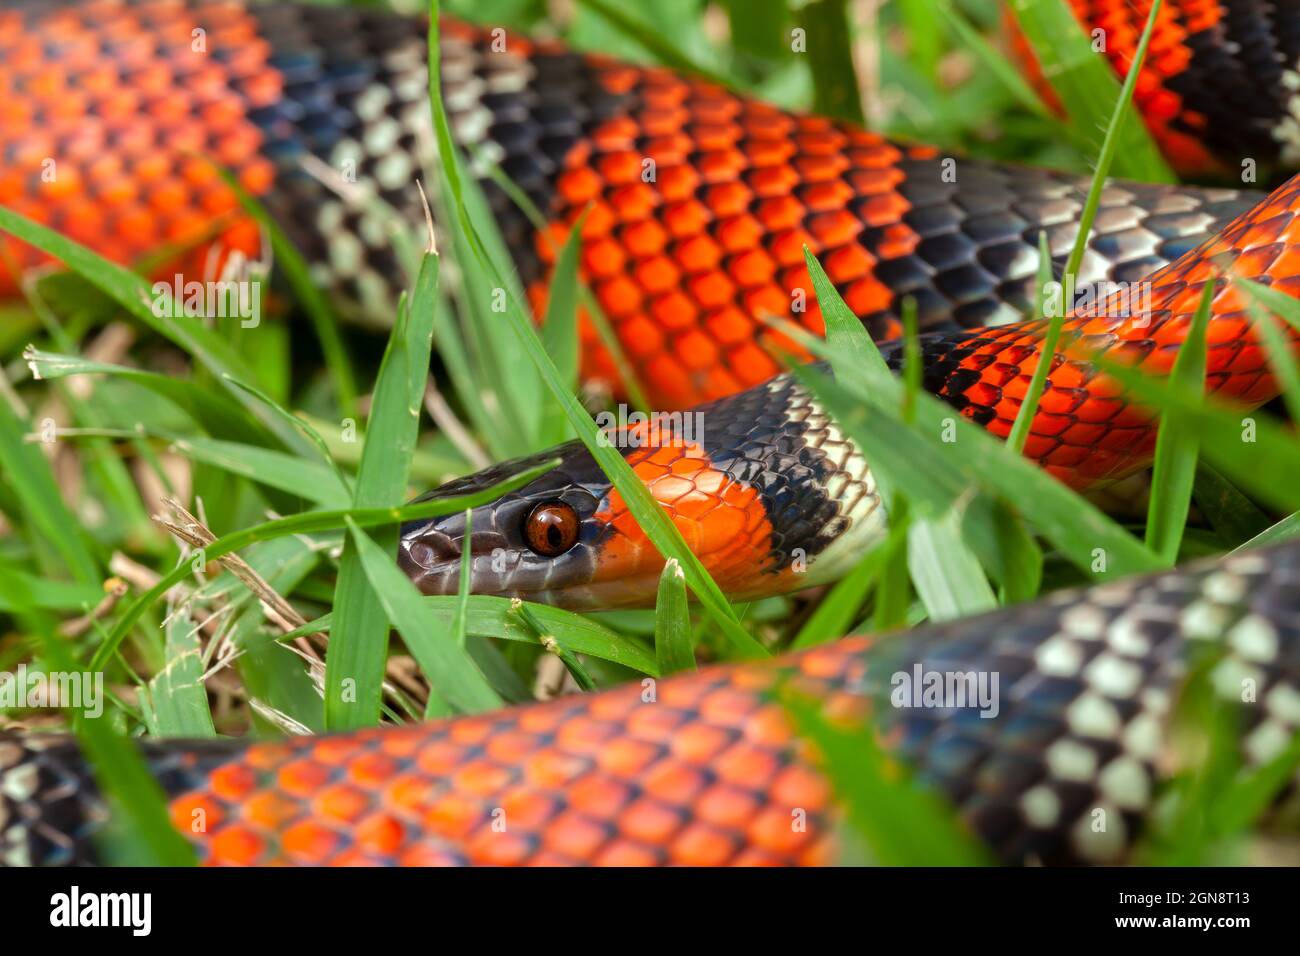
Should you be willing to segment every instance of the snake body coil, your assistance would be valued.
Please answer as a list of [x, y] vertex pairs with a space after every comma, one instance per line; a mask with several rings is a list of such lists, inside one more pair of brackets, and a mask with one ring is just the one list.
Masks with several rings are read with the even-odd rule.
[[[143, 751], [170, 797], [173, 820], [209, 863], [820, 863], [837, 859], [831, 793], [773, 692], [808, 696], [830, 717], [868, 721], [897, 755], [955, 802], [969, 826], [1006, 862], [1117, 861], [1132, 847], [1168, 767], [1161, 748], [1177, 688], [1205, 647], [1219, 695], [1240, 702], [1242, 680], [1258, 691], [1243, 713], [1247, 759], [1268, 760], [1300, 726], [1300, 546], [1286, 546], [1145, 579], [1120, 581], [890, 638], [852, 638], [768, 664], [735, 666], [480, 716], [284, 743], [145, 743]], [[483, 184], [530, 296], [541, 305], [558, 242], [585, 210], [582, 270], [655, 404], [670, 409], [710, 399], [700, 442], [636, 449], [627, 456], [726, 591], [754, 597], [836, 578], [884, 524], [867, 461], [807, 394], [782, 375], [758, 339], [765, 312], [824, 331], [801, 253], [806, 243], [875, 336], [895, 337], [902, 297], [916, 298], [924, 327], [925, 387], [989, 430], [1006, 435], [1038, 359], [1042, 324], [1014, 321], [1036, 274], [1039, 231], [1062, 259], [1073, 241], [1087, 183], [1077, 177], [962, 160], [953, 179], [946, 156], [823, 119], [796, 116], [706, 83], [449, 22], [442, 29], [443, 86], [456, 134], [479, 170], [498, 162], [550, 223], [541, 233], [491, 180]], [[401, 272], [371, 194], [415, 220], [410, 180], [436, 161], [426, 110], [424, 24], [384, 13], [226, 2], [60, 4], [40, 1], [0, 9], [0, 201], [118, 259], [133, 260], [167, 243], [256, 256], [262, 240], [201, 152], [213, 154], [289, 228], [321, 283], [363, 319], [391, 315]], [[1117, 296], [1079, 305], [1066, 326], [1094, 346], [1158, 374], [1169, 369], [1204, 285], [1222, 264], [1295, 295], [1300, 180], [1258, 202], [1242, 191], [1120, 184], [1107, 186], [1080, 279], [1147, 282], [1149, 310], [1124, 315]], [[569, 446], [559, 469], [475, 513], [470, 541], [460, 517], [404, 528], [401, 565], [430, 594], [455, 591], [461, 550], [471, 548], [474, 589], [594, 608], [651, 601], [662, 562], [583, 449]], [[1282, 3], [1170, 2], [1137, 98], [1159, 139], [1186, 167], [1232, 168], [1246, 147], [1262, 163], [1290, 161], [1300, 140], [1290, 111], [1300, 30]], [[0, 863], [74, 863], [91, 861], [106, 812], [77, 748], [65, 738], [0, 734]], [[1156, 432], [1149, 414], [1128, 404], [1086, 358], [1057, 357], [1025, 453], [1074, 487], [1098, 487], [1149, 464]], [[1250, 407], [1278, 393], [1236, 289], [1216, 295], [1207, 369], [1210, 390]], [[997, 675], [997, 712], [898, 706], [896, 674]], [[1121, 70], [1144, 15], [1118, 4], [1075, 2], [1080, 18], [1107, 28]], [[619, 384], [610, 359], [584, 324], [583, 375]], [[452, 482], [439, 495], [493, 482], [499, 470]], [[162, 271], [202, 272], [205, 257], [192, 252]], [[23, 267], [41, 260], [8, 238], [4, 250]], [[794, 310], [792, 290], [806, 290], [810, 308]]]

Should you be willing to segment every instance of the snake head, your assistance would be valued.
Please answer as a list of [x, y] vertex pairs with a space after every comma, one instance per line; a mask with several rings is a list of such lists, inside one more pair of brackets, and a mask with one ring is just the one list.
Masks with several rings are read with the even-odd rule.
[[[748, 392], [700, 407], [692, 436], [679, 440], [656, 431], [654, 441], [630, 425], [612, 442], [671, 518], [689, 547], [725, 594], [743, 601], [817, 585], [838, 576], [883, 534], [884, 520], [875, 483], [861, 455], [801, 389], [783, 376]], [[398, 559], [403, 570], [427, 595], [455, 595], [460, 583], [462, 554], [468, 549], [471, 592], [512, 597], [582, 610], [653, 606], [664, 561], [585, 447], [574, 442], [536, 456], [507, 463], [446, 484], [420, 500], [470, 494], [500, 483], [527, 468], [558, 458], [558, 467], [472, 511], [468, 537], [464, 512], [404, 525]]]
[[540, 454], [507, 462], [452, 481], [415, 500], [424, 501], [472, 494], [508, 480], [511, 476], [558, 457], [559, 465], [532, 481], [470, 511], [468, 525], [464, 511], [429, 520], [411, 521], [401, 528], [398, 559], [400, 567], [426, 595], [451, 595], [459, 592], [463, 552], [469, 551], [470, 592], [572, 606], [587, 606], [582, 588], [594, 578], [602, 543], [609, 531], [598, 515], [610, 484], [581, 443], [573, 442]]

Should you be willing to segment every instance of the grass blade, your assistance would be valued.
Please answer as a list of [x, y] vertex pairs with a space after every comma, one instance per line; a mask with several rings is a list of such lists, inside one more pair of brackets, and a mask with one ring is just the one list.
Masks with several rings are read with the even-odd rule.
[[[450, 634], [432, 629], [421, 599], [422, 595], [392, 560], [391, 551], [383, 548], [348, 518], [349, 531], [365, 574], [387, 617], [402, 635], [425, 675], [441, 697], [463, 712], [474, 713], [494, 709], [502, 705], [501, 699], [476, 667], [463, 646], [459, 645]], [[339, 633], [336, 629], [332, 632], [331, 653]]]
[[694, 645], [687, 599], [685, 577], [678, 562], [674, 559], [668, 559], [660, 578], [655, 611], [655, 647], [660, 670], [663, 675], [696, 669]]
[[147, 700], [152, 718], [149, 731], [156, 736], [170, 737], [211, 738], [217, 736], [203, 680], [202, 645], [198, 630], [187, 613], [178, 611], [169, 618], [166, 628], [165, 667], [149, 681], [147, 694], [142, 696], [142, 704]]
[[[352, 501], [357, 508], [392, 506], [406, 496], [407, 477], [414, 452], [432, 343], [432, 326], [438, 289], [439, 259], [431, 250], [422, 260], [410, 308], [401, 309], [384, 355], [373, 392], [365, 442]], [[357, 536], [350, 536], [343, 549], [335, 592], [334, 612], [337, 617], [326, 668], [325, 720], [327, 728], [340, 729], [368, 726], [378, 721], [388, 629], [385, 599], [367, 582], [370, 577], [357, 550]], [[397, 546], [397, 527], [393, 525], [378, 535], [379, 547], [391, 557]]]
[[1105, 129], [1107, 138], [1113, 138], [1115, 144], [1116, 172], [1125, 177], [1151, 182], [1176, 182], [1175, 178], [1143, 123], [1114, 123], [1115, 115], [1106, 112], [1109, 103], [1121, 110], [1126, 107], [1140, 72], [1151, 33], [1161, 6], [1160, 0], [1153, 2], [1147, 24], [1122, 88], [1118, 83], [1107, 60], [1093, 51], [1091, 44], [1065, 0], [1015, 0], [1009, 6], [1033, 49], [1041, 71], [1048, 78], [1062, 102], [1074, 128], [1087, 131]]
[[[1171, 567], [1176, 561], [1190, 506], [1199, 449], [1198, 431], [1193, 424], [1167, 411], [1160, 422], [1155, 453], [1151, 498], [1149, 503], [1145, 541], [1147, 545]], [[1171, 385], [1204, 393], [1207, 353], [1206, 334], [1216, 283], [1212, 280], [1206, 283], [1198, 306], [1170, 373]]]

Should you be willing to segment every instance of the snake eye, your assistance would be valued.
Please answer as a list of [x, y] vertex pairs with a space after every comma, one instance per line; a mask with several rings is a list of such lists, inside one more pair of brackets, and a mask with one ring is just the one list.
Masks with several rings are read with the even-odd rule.
[[569, 550], [578, 541], [579, 519], [574, 509], [568, 504], [557, 501], [539, 503], [528, 514], [524, 523], [524, 534], [529, 547], [537, 554], [546, 557], [555, 557]]

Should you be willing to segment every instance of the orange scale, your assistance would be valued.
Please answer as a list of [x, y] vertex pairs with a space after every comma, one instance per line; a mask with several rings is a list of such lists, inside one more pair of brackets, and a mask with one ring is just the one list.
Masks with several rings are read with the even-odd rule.
[[347, 765], [347, 775], [349, 780], [360, 787], [379, 788], [388, 782], [397, 770], [399, 762], [392, 757], [376, 750], [365, 750]]
[[793, 734], [782, 710], [778, 708], [764, 707], [753, 711], [741, 728], [744, 739], [753, 745], [774, 749], [784, 747], [790, 740]]
[[220, 134], [219, 140], [211, 145], [209, 150], [222, 165], [228, 168], [239, 168], [261, 147], [261, 134], [255, 130], [247, 129], [235, 130]]
[[746, 177], [746, 181], [757, 197], [764, 197], [755, 210], [760, 220], [770, 229], [788, 228], [801, 222], [806, 212], [802, 203], [791, 194], [798, 181], [797, 175], [789, 166], [775, 166], [751, 171]]
[[551, 797], [528, 787], [518, 787], [500, 796], [500, 808], [505, 814], [506, 827], [518, 827], [528, 830], [536, 830], [544, 826], [556, 810], [555, 802]]
[[853, 240], [862, 230], [862, 222], [855, 216], [843, 209], [818, 214], [807, 219], [806, 226], [824, 247], [831, 247], [845, 244]]
[[591, 148], [600, 152], [604, 152], [622, 149], [635, 149], [637, 140], [644, 134], [641, 127], [632, 117], [617, 117], [604, 123], [591, 134]]
[[644, 769], [659, 757], [659, 748], [651, 743], [624, 737], [609, 740], [596, 757], [598, 766], [605, 772], [627, 779], [638, 778]]
[[887, 286], [872, 277], [853, 282], [844, 292], [843, 298], [851, 310], [858, 316], [865, 316], [888, 309], [893, 301], [893, 291]]
[[655, 136], [673, 134], [683, 129], [690, 120], [690, 114], [686, 109], [679, 107], [673, 107], [660, 110], [649, 111], [641, 114], [639, 118], [646, 135]]
[[1073, 426], [1072, 419], [1064, 415], [1052, 415], [1044, 414], [1040, 408], [1039, 413], [1033, 418], [1032, 433], [1049, 438], [1059, 438], [1062, 433]]
[[458, 790], [481, 796], [487, 796], [498, 792], [514, 777], [514, 771], [496, 762], [484, 759], [477, 759], [456, 769], [451, 778], [452, 785]]
[[645, 112], [652, 112], [678, 106], [686, 99], [691, 88], [682, 80], [665, 71], [657, 70], [649, 70], [645, 72], [646, 83], [642, 90], [642, 103], [649, 108]]
[[679, 812], [645, 797], [641, 797], [623, 809], [617, 819], [618, 831], [630, 839], [654, 845], [666, 843], [682, 825], [682, 817]]
[[[477, 865], [498, 866], [518, 866], [529, 862], [534, 852], [534, 842], [528, 835], [509, 831], [496, 831], [487, 829], [474, 836], [466, 846], [466, 851], [471, 860]], [[545, 865], [559, 865], [553, 862]]]
[[660, 167], [657, 176], [657, 184], [660, 196], [665, 201], [672, 202], [686, 200], [693, 196], [700, 182], [700, 177], [696, 170], [687, 165]]
[[593, 865], [600, 867], [648, 867], [657, 865], [660, 857], [654, 850], [642, 844], [626, 840], [616, 839], [600, 849], [592, 860]]
[[[591, 241], [609, 235], [618, 223], [618, 218], [609, 204], [603, 201], [596, 201], [586, 208], [586, 215], [581, 232], [584, 242]], [[571, 225], [583, 213], [583, 209], [575, 208], [568, 211], [567, 215]]]
[[60, 229], [67, 236], [85, 245], [95, 247], [99, 246], [103, 238], [104, 218], [101, 210], [93, 202], [86, 200], [77, 200], [67, 206], [63, 213]]
[[667, 803], [686, 806], [692, 803], [706, 785], [706, 777], [700, 770], [685, 763], [669, 759], [661, 761], [639, 778], [638, 782], [644, 792]]
[[449, 737], [456, 743], [468, 745], [474, 745], [483, 743], [491, 736], [494, 730], [493, 722], [483, 719], [467, 719], [453, 722], [447, 726]]
[[566, 801], [570, 808], [598, 820], [611, 819], [618, 811], [619, 807], [628, 800], [632, 792], [631, 787], [626, 783], [604, 774], [591, 774], [578, 781], [567, 790]]
[[221, 826], [226, 821], [222, 803], [207, 793], [185, 794], [173, 800], [169, 807], [169, 815], [173, 828], [182, 833], [205, 833]]
[[683, 162], [685, 158], [697, 148], [695, 140], [685, 132], [676, 131], [671, 133], [646, 138], [642, 144], [645, 155], [654, 157], [660, 165]]
[[837, 178], [850, 166], [848, 158], [840, 154], [830, 155], [801, 155], [794, 160], [794, 166], [802, 182], [824, 187], [841, 186], [851, 199], [853, 191]]
[[[691, 493], [678, 499], [674, 504], [674, 510], [677, 516], [692, 522], [698, 522], [704, 519], [722, 505], [717, 497], [693, 489]], [[684, 458], [680, 460], [685, 464], [705, 464], [696, 459]]]
[[97, 184], [94, 193], [100, 201], [111, 206], [121, 206], [131, 202], [138, 197], [138, 186], [135, 180], [126, 175], [114, 174], [103, 178], [95, 177]]
[[745, 104], [736, 96], [726, 92], [703, 99], [696, 99], [693, 104], [694, 113], [699, 121], [712, 124], [719, 124], [726, 123], [738, 117], [742, 113]]
[[599, 175], [610, 184], [625, 184], [639, 181], [641, 177], [642, 163], [642, 155], [634, 150], [615, 150], [601, 155], [594, 164]]
[[[1048, 455], [1053, 454], [1059, 449], [1063, 447], [1060, 441], [1054, 437], [1050, 437], [1046, 434], [1031, 432], [1026, 439], [1023, 450], [1025, 457], [1035, 461], [1043, 461]], [[1037, 416], [1035, 422], [1039, 421]]]
[[722, 257], [722, 249], [714, 239], [707, 234], [699, 234], [681, 241], [676, 245], [673, 255], [678, 264], [688, 273], [697, 273], [717, 269]]
[[675, 838], [669, 849], [670, 859], [675, 863], [687, 866], [705, 866], [710, 867], [721, 866], [727, 863], [738, 849], [737, 839], [706, 824], [696, 822], [691, 824]]
[[617, 728], [614, 724], [579, 717], [561, 725], [556, 736], [557, 747], [572, 754], [598, 755], [612, 738], [616, 736]]
[[672, 236], [682, 238], [696, 234], [704, 230], [712, 219], [712, 215], [708, 209], [697, 200], [692, 199], [664, 206], [661, 215], [664, 224]]
[[28, 96], [45, 100], [54, 99], [66, 92], [67, 84], [67, 77], [64, 67], [56, 61], [47, 61], [42, 70], [38, 73], [22, 77], [23, 93]]
[[485, 749], [490, 759], [507, 764], [514, 764], [533, 751], [537, 743], [537, 737], [533, 734], [514, 729], [507, 729], [492, 737], [487, 743]]
[[790, 809], [769, 806], [761, 810], [746, 829], [746, 835], [750, 843], [763, 850], [784, 856], [796, 855], [803, 850], [812, 838], [812, 834], [798, 825], [803, 818]]
[[701, 795], [693, 806], [695, 816], [702, 821], [723, 828], [739, 830], [745, 826], [761, 805], [751, 792], [726, 784], [713, 784]]
[[276, 178], [276, 168], [271, 161], [262, 156], [256, 156], [239, 170], [239, 183], [247, 190], [254, 195], [260, 195], [269, 191]]
[[711, 117], [703, 113], [697, 107], [692, 110], [691, 124], [688, 129], [688, 133], [694, 142], [696, 151], [726, 150], [734, 146], [743, 134], [742, 126], [729, 121], [730, 117]]
[[282, 77], [274, 71], [267, 69], [256, 74], [245, 78], [240, 83], [240, 90], [248, 100], [250, 105], [255, 108], [266, 107], [282, 99], [284, 83]]
[[1031, 449], [1027, 440], [1025, 450], [1025, 456], [1038, 460], [1044, 464], [1057, 468], [1073, 471], [1089, 457], [1093, 450], [1084, 447], [1063, 445], [1052, 442], [1049, 450], [1043, 454], [1035, 454]]
[[630, 357], [643, 359], [661, 352], [664, 347], [664, 336], [659, 326], [643, 315], [638, 315], [621, 324], [619, 328], [619, 337]]
[[694, 326], [698, 320], [699, 310], [689, 297], [678, 291], [672, 291], [653, 300], [650, 306], [650, 312], [654, 319], [666, 330], [679, 330]]
[[[759, 707], [752, 694], [738, 691], [730, 687], [724, 687], [713, 690], [699, 705], [701, 715], [710, 722], [721, 726], [742, 729]], [[742, 744], [738, 744], [744, 754], [755, 749]]]
[[383, 799], [385, 804], [400, 812], [414, 816], [422, 816], [430, 805], [432, 797], [440, 791], [440, 785], [434, 783], [427, 777], [414, 773], [406, 773], [391, 780], [384, 786]]
[[693, 329], [680, 338], [677, 344], [677, 352], [686, 366], [696, 372], [706, 372], [718, 364], [722, 352], [713, 340], [699, 329]]
[[723, 220], [719, 223], [715, 233], [725, 249], [730, 252], [737, 252], [754, 248], [761, 242], [765, 233], [764, 227], [752, 215], [745, 214]]
[[654, 706], [647, 706], [634, 711], [628, 717], [625, 725], [629, 735], [639, 739], [655, 742], [671, 742], [682, 726], [684, 715], [672, 705], [690, 706], [698, 689], [689, 682], [679, 681], [663, 686], [660, 702]]
[[669, 238], [667, 232], [660, 223], [653, 219], [646, 219], [621, 227], [618, 237], [633, 257], [642, 258], [656, 255], [662, 252], [666, 246]]
[[441, 836], [451, 839], [463, 838], [479, 825], [485, 815], [485, 809], [481, 801], [471, 799], [459, 794], [447, 794], [430, 805], [422, 817], [423, 826]]
[[704, 200], [715, 216], [722, 217], [735, 215], [745, 211], [753, 197], [753, 193], [743, 181], [736, 180], [728, 182], [715, 184], [708, 187], [704, 195]]
[[214, 794], [220, 799], [234, 803], [242, 800], [257, 786], [257, 775], [251, 767], [243, 764], [228, 764], [213, 771], [208, 782]]
[[604, 824], [585, 817], [578, 813], [569, 811], [562, 814], [546, 826], [543, 836], [543, 846], [552, 852], [559, 853], [576, 860], [588, 860], [610, 836], [608, 829]]
[[739, 854], [731, 861], [730, 866], [745, 868], [767, 867], [771, 868], [791, 865], [791, 861], [765, 850], [751, 846], [747, 846], [742, 848]]
[[392, 855], [399, 849], [406, 838], [406, 830], [402, 822], [392, 815], [384, 812], [377, 812], [361, 820], [353, 830], [354, 843], [364, 852], [384, 856]]
[[853, 192], [847, 184], [840, 180], [833, 180], [829, 182], [817, 183], [799, 190], [803, 203], [810, 209], [817, 212], [840, 210], [853, 198]]
[[126, 207], [114, 217], [114, 233], [116, 237], [134, 248], [140, 248], [154, 243], [154, 216], [147, 210], [136, 207]]
[[276, 777], [277, 786], [293, 796], [310, 797], [329, 780], [330, 770], [325, 766], [311, 759], [300, 758], [287, 763], [279, 768]]
[[31, 126], [34, 121], [35, 110], [31, 102], [7, 96], [0, 100], [0, 119], [6, 129], [20, 130]]
[[767, 229], [789, 229], [803, 221], [803, 215], [806, 211], [802, 203], [791, 195], [781, 195], [771, 199], [764, 199], [754, 210]]
[[832, 799], [832, 789], [824, 777], [813, 769], [800, 763], [795, 763], [783, 768], [774, 779], [768, 793], [772, 801], [790, 807], [799, 807], [811, 812], [819, 811], [829, 805]]
[[451, 772], [464, 757], [465, 747], [449, 740], [439, 739], [431, 742], [421, 749], [416, 758], [416, 764], [420, 770], [434, 776], [438, 776]]
[[56, 167], [56, 175], [48, 181], [44, 179], [39, 180], [38, 193], [45, 199], [52, 202], [59, 202], [70, 198], [78, 194], [85, 188], [86, 184], [75, 166], [65, 163], [62, 167]]
[[283, 853], [294, 862], [309, 865], [321, 865], [338, 850], [341, 840], [340, 835], [314, 820], [303, 820], [288, 827], [280, 838], [280, 846]]
[[713, 271], [691, 278], [687, 284], [690, 293], [700, 305], [707, 309], [718, 308], [732, 301], [737, 291], [735, 286], [723, 272]]
[[808, 246], [814, 253], [820, 253], [821, 247], [815, 238], [802, 228], [795, 228], [782, 231], [774, 235], [768, 245], [768, 249], [780, 266], [792, 266], [804, 261], [803, 254], [804, 247]]
[[576, 206], [582, 205], [594, 199], [601, 194], [604, 183], [596, 172], [588, 168], [576, 168], [563, 172], [555, 185], [563, 201]]
[[610, 239], [604, 239], [583, 247], [583, 264], [589, 276], [598, 279], [609, 278], [622, 272], [626, 266], [626, 257], [622, 247], [616, 242]]
[[147, 200], [150, 207], [161, 214], [189, 206], [191, 197], [187, 187], [175, 180], [166, 180], [153, 187], [150, 191]]
[[310, 750], [312, 758], [320, 763], [331, 766], [341, 766], [350, 761], [356, 753], [357, 745], [355, 740], [344, 737], [325, 737], [315, 740]]
[[264, 830], [276, 830], [302, 814], [304, 808], [300, 802], [289, 798], [275, 791], [263, 791], [252, 796], [239, 808], [242, 818], [247, 822]]
[[209, 862], [215, 865], [227, 865], [246, 866], [254, 864], [262, 856], [266, 849], [266, 844], [255, 832], [239, 824], [232, 824], [221, 829], [211, 838]]
[[742, 381], [748, 384], [756, 384], [766, 380], [776, 374], [779, 369], [774, 360], [758, 346], [752, 343], [743, 345], [729, 354], [729, 364]]
[[696, 397], [695, 390], [685, 370], [675, 360], [665, 355], [661, 354], [645, 364], [643, 377], [650, 390], [652, 396], [666, 404], [682, 407], [689, 405]]
[[94, 112], [96, 116], [112, 124], [128, 121], [137, 116], [141, 109], [141, 97], [137, 91], [129, 89], [108, 89], [101, 91], [91, 91], [94, 101]]
[[751, 288], [771, 282], [776, 272], [776, 263], [762, 248], [756, 248], [741, 253], [733, 257], [727, 265], [728, 272], [736, 283], [743, 288]]
[[709, 333], [721, 345], [732, 345], [749, 340], [757, 326], [740, 310], [731, 305], [706, 317], [705, 326]]
[[796, 147], [789, 140], [757, 138], [744, 141], [742, 147], [751, 167], [755, 170], [777, 167], [789, 168], [788, 164], [796, 154]]
[[603, 309], [610, 317], [616, 319], [636, 313], [643, 305], [643, 296], [638, 286], [625, 276], [619, 276], [596, 287], [596, 295]]
[[348, 824], [357, 819], [372, 806], [372, 796], [348, 784], [335, 784], [327, 787], [312, 798], [312, 814], [318, 816]]
[[[816, 154], [837, 154], [844, 150], [847, 143], [847, 138], [843, 132], [831, 125], [829, 121], [825, 121], [820, 117], [816, 117], [821, 128], [802, 131], [796, 136], [796, 140], [802, 152]], [[810, 119], [804, 116], [804, 120]]]
[[653, 293], [662, 292], [676, 287], [680, 281], [680, 273], [672, 259], [663, 255], [659, 255], [639, 261], [633, 269], [633, 276], [641, 287], [648, 292]]

